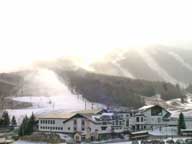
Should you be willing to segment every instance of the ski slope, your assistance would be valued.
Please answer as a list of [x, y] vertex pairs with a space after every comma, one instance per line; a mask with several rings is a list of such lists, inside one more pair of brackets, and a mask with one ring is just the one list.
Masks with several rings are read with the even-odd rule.
[[163, 68], [162, 70], [162, 66], [161, 68], [156, 61], [146, 52], [144, 51], [146, 50], [139, 50], [137, 51], [139, 54], [150, 68], [156, 72], [160, 77], [163, 77], [161, 78], [168, 82], [170, 82], [174, 84], [178, 84], [178, 83], [183, 86], [185, 86], [185, 84], [178, 81], [167, 73]]
[[192, 66], [182, 59], [182, 57], [181, 57], [177, 54], [173, 52], [169, 52], [168, 54], [172, 56], [186, 68], [192, 72]]
[[17, 96], [9, 97], [12, 99], [21, 102], [27, 102], [32, 103], [32, 107], [20, 109], [10, 109], [6, 110], [12, 115], [15, 115], [18, 121], [20, 122], [23, 118], [26, 115], [30, 115], [33, 113], [37, 115], [40, 114], [44, 114], [52, 112], [65, 112], [76, 111], [95, 108], [104, 107], [104, 106], [99, 104], [91, 103], [81, 97], [83, 96], [73, 94], [64, 83], [60, 81], [60, 80], [54, 72], [46, 69], [41, 69], [36, 72], [26, 77], [27, 84], [24, 88], [23, 93], [25, 93], [25, 91], [33, 90], [35, 95], [35, 93], [42, 94], [46, 92], [46, 96], [42, 95], [42, 96]]

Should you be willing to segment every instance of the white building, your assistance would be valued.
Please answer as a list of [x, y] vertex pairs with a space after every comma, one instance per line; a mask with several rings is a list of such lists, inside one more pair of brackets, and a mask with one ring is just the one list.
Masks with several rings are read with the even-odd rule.
[[100, 110], [96, 111], [85, 111], [72, 113], [64, 114], [52, 114], [44, 116], [41, 116], [37, 119], [39, 119], [39, 131], [46, 132], [56, 132], [69, 134], [80, 140], [85, 139], [89, 139], [93, 140], [95, 139], [99, 139], [99, 137], [110, 135], [113, 131], [112, 127], [113, 121], [113, 114], [107, 113], [105, 113]]
[[139, 109], [140, 113], [143, 114], [144, 118], [143, 116], [143, 124], [145, 127], [144, 129], [150, 130], [151, 128], [151, 130], [159, 128], [164, 127], [171, 125], [175, 125], [175, 123], [172, 123], [171, 118], [170, 120], [171, 116], [171, 113], [169, 112], [164, 108], [158, 105], [153, 105], [149, 106], [145, 106]]
[[[145, 106], [137, 110], [118, 111], [116, 110], [94, 110], [82, 111], [73, 113], [57, 114], [51, 114], [44, 116], [39, 117], [39, 131], [46, 132], [52, 132], [69, 134], [74, 137], [75, 140], [79, 141], [87, 139], [92, 140], [96, 140], [105, 138], [109, 138], [115, 136], [120, 135], [123, 133], [131, 134], [132, 132], [143, 131], [150, 131], [159, 129], [161, 131], [162, 128], [169, 127], [177, 127], [178, 119], [171, 117], [171, 113], [164, 108], [158, 105], [152, 105], [150, 106]], [[192, 123], [191, 118], [186, 118], [186, 124], [188, 129], [192, 127]]]

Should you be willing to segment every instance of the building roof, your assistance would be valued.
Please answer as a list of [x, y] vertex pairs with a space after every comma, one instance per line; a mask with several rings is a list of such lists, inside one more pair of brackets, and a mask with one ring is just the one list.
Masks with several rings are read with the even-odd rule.
[[138, 109], [141, 111], [144, 111], [149, 109], [155, 106], [156, 105], [146, 105], [148, 106], [144, 106]]
[[42, 119], [67, 119], [75, 115], [75, 113], [49, 113], [51, 114], [43, 115], [42, 115], [37, 118]]
[[146, 111], [154, 107], [159, 107], [163, 109], [167, 112], [170, 113], [169, 111], [168, 111], [163, 107], [159, 105], [147, 105], [149, 106], [144, 106], [139, 109], [139, 111]]
[[76, 115], [76, 114], [80, 114], [85, 116], [87, 117], [98, 113], [102, 111], [101, 109], [97, 109], [93, 110], [88, 110], [78, 111], [67, 113], [50, 113], [45, 115], [41, 115], [37, 117], [40, 119], [63, 119], [65, 120], [70, 118]]
[[139, 131], [135, 132], [131, 132], [131, 136], [132, 135], [145, 134], [148, 134], [148, 131]]
[[88, 115], [91, 114], [97, 114], [103, 111], [103, 109], [95, 109], [91, 110], [85, 110], [73, 112], [76, 113]]

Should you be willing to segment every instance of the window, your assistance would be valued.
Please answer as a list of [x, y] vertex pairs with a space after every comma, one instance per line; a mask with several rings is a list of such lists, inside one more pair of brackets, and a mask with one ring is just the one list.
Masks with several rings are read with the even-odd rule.
[[82, 128], [82, 131], [86, 130], [84, 129], [86, 128]]
[[135, 131], [135, 126], [132, 126], [132, 130]]
[[107, 122], [103, 122], [103, 125], [107, 125]]
[[107, 127], [101, 127], [102, 132], [103, 131], [107, 129]]
[[145, 121], [144, 120], [143, 116], [142, 118], [141, 116], [141, 122]]
[[162, 122], [161, 121], [161, 118], [158, 118], [158, 123]]
[[138, 125], [136, 125], [137, 130], [140, 130], [140, 126]]
[[69, 130], [72, 128], [68, 127], [68, 131]]
[[116, 119], [116, 125], [118, 125], [118, 121]]
[[139, 117], [136, 117], [136, 122], [139, 122]]
[[74, 131], [77, 131], [77, 129], [78, 128], [74, 127]]
[[78, 124], [77, 123], [77, 120], [74, 120], [74, 125]]
[[129, 120], [126, 121], [126, 126], [129, 126]]
[[162, 108], [158, 106], [154, 107], [151, 109], [151, 115], [154, 116], [161, 116], [162, 114]]
[[82, 120], [81, 123], [84, 127], [85, 124], [85, 120]]

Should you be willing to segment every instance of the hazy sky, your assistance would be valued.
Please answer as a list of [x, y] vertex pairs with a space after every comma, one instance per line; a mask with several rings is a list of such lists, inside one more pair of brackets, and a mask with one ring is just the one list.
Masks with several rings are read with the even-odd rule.
[[16, 67], [26, 65], [37, 59], [46, 59], [64, 56], [77, 56], [82, 58], [87, 63], [91, 62], [98, 59], [109, 51], [114, 48], [137, 48], [150, 44], [162, 44], [173, 45], [189, 43], [192, 38], [192, 21], [191, 17], [192, 11], [192, 1], [182, 0], [127, 0], [76, 0], [78, 1], [70, 0], [67, 1], [61, 0], [0, 0], [0, 70], [11, 70]]

